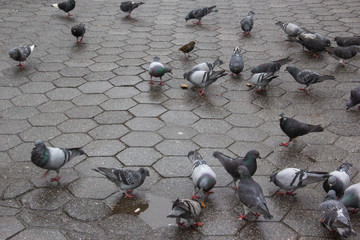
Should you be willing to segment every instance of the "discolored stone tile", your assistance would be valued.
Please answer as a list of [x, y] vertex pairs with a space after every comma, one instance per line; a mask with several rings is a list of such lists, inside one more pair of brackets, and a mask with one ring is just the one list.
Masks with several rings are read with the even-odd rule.
[[285, 225], [280, 223], [261, 222], [257, 222], [255, 223], [251, 223], [245, 226], [240, 233], [239, 237], [250, 239], [274, 239], [272, 238], [281, 239], [297, 239], [298, 235], [290, 228], [286, 227]]
[[24, 195], [21, 200], [22, 204], [29, 207], [30, 209], [41, 210], [55, 210], [61, 207], [66, 203], [72, 199], [71, 195], [68, 191], [64, 189], [50, 188], [38, 188]]
[[106, 204], [101, 201], [88, 199], [73, 199], [64, 207], [64, 211], [71, 217], [78, 220], [85, 221], [94, 221], [101, 220], [105, 218], [111, 214], [111, 210]]
[[70, 184], [68, 188], [70, 192], [74, 195], [79, 198], [101, 199], [102, 199], [106, 198], [117, 191], [118, 191], [118, 189], [115, 184], [110, 181], [104, 177], [105, 178], [82, 178]]

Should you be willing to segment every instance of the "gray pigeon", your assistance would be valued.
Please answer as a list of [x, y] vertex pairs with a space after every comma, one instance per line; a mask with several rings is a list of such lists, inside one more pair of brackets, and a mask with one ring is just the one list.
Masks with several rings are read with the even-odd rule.
[[192, 71], [205, 71], [210, 72], [208, 71], [213, 71], [216, 66], [219, 66], [224, 62], [218, 58], [220, 57], [217, 57], [214, 62], [210, 63], [211, 62], [205, 62], [198, 64], [192, 68]]
[[[187, 154], [189, 159], [193, 164], [192, 172], [191, 177], [193, 181], [194, 185], [194, 190], [192, 198], [193, 199], [197, 200], [198, 196], [195, 194], [202, 190], [204, 193], [208, 195], [212, 193], [211, 189], [215, 186], [216, 182], [216, 175], [215, 173], [207, 163], [206, 161], [202, 159], [201, 155], [195, 151], [191, 151]], [[199, 191], [196, 191], [198, 187]]]
[[343, 203], [346, 208], [351, 208], [353, 209], [352, 212], [355, 213], [359, 210], [360, 206], [360, 183], [358, 183], [350, 186], [345, 190], [344, 194], [341, 199], [338, 200], [342, 203]]
[[342, 37], [338, 36], [333, 40], [335, 40], [338, 46], [346, 47], [347, 46], [357, 45], [360, 46], [360, 36], [348, 37]]
[[51, 169], [57, 172], [57, 176], [55, 178], [51, 178], [51, 182], [56, 181], [57, 183], [60, 179], [59, 172], [61, 167], [62, 167], [68, 162], [77, 156], [85, 154], [81, 148], [73, 148], [69, 149], [61, 148], [46, 147], [43, 141], [38, 140], [34, 142], [34, 147], [31, 153], [31, 161], [39, 167], [47, 170], [42, 177], [46, 177]]
[[276, 25], [281, 27], [286, 34], [289, 36], [287, 37], [298, 37], [303, 31], [303, 29], [302, 29], [295, 24], [291, 23], [284, 23], [280, 21], [279, 21], [275, 23], [277, 24]]
[[210, 85], [216, 81], [221, 77], [226, 75], [225, 70], [213, 71], [197, 71], [192, 70], [183, 74], [184, 78], [185, 79], [189, 81], [196, 86], [200, 87], [202, 89], [198, 91], [201, 97], [205, 93], [204, 88]]
[[348, 101], [346, 103], [347, 108], [345, 109], [348, 109], [360, 103], [360, 86], [358, 86], [358, 87], [352, 90], [351, 91], [350, 97]]
[[288, 142], [283, 143], [279, 146], [288, 146], [292, 140], [300, 136], [302, 136], [312, 132], [321, 132], [325, 129], [318, 125], [312, 125], [305, 123], [300, 122], [294, 119], [284, 116], [284, 112], [279, 114], [280, 127], [281, 129], [289, 138]]
[[[249, 214], [252, 214], [257, 217], [263, 214], [266, 219], [271, 219], [274, 217], [270, 213], [268, 208], [266, 202], [262, 189], [258, 183], [252, 179], [252, 178], [247, 167], [242, 165], [238, 167], [238, 171], [240, 176], [238, 186], [238, 197], [245, 207], [245, 215], [240, 215], [239, 218], [244, 219], [248, 219]], [[246, 213], [246, 209], [250, 210]]]
[[126, 1], [122, 2], [121, 1], [120, 7], [121, 11], [122, 11], [128, 14], [128, 15], [125, 16], [125, 18], [130, 18], [130, 15], [133, 10], [143, 4], [145, 3], [143, 2]]
[[197, 226], [201, 226], [205, 223], [197, 222], [195, 222], [195, 218], [196, 220], [200, 215], [202, 206], [199, 202], [195, 200], [185, 199], [177, 199], [177, 200], [173, 202], [172, 210], [171, 211], [167, 217], [170, 218], [176, 218], [176, 223], [177, 223], [179, 227], [184, 225], [185, 223], [186, 222], [181, 222], [181, 218], [187, 220], [188, 224], [194, 227]]
[[254, 74], [250, 81], [250, 83], [254, 85], [255, 87], [255, 91], [258, 92], [266, 92], [266, 86], [274, 79], [278, 77], [279, 76], [275, 76], [273, 72], [270, 72], [266, 73], [260, 73]]
[[216, 8], [216, 6], [210, 6], [212, 7], [205, 8], [201, 8], [195, 9], [191, 11], [187, 14], [185, 18], [186, 22], [191, 19], [195, 19], [199, 20], [194, 24], [199, 24], [201, 23], [201, 19], [208, 14], [212, 13], [213, 12], [218, 12], [218, 10], [214, 8]]
[[328, 172], [321, 172], [307, 171], [295, 168], [286, 168], [278, 172], [270, 175], [270, 182], [272, 182], [276, 185], [282, 189], [286, 190], [286, 192], [277, 191], [277, 194], [282, 195], [295, 195], [294, 191], [300, 188], [303, 188], [309, 184], [318, 182], [323, 181], [328, 178], [329, 174]]
[[344, 60], [347, 59], [354, 58], [352, 57], [356, 56], [359, 51], [359, 46], [355, 45], [351, 46], [343, 47], [337, 46], [339, 47], [327, 47], [325, 48], [326, 50], [329, 54], [331, 56], [337, 60], [339, 60], [339, 62], [343, 67], [346, 64]]
[[150, 176], [149, 171], [149, 170], [145, 168], [141, 168], [137, 170], [126, 169], [122, 169], [108, 168], [100, 167], [96, 169], [91, 169], [105, 176], [111, 181], [116, 184], [119, 189], [122, 190], [126, 190], [124, 198], [131, 198], [134, 196], [131, 194], [133, 190], [141, 186], [145, 180], [146, 176]]
[[154, 77], [160, 78], [160, 82], [159, 85], [161, 86], [163, 85], [162, 76], [166, 73], [172, 73], [172, 69], [169, 67], [164, 67], [164, 65], [160, 62], [160, 58], [156, 57], [154, 57], [153, 62], [149, 65], [149, 69], [148, 71], [150, 76], [150, 80], [149, 84], [154, 84], [153, 80], [151, 79]]
[[233, 177], [233, 181], [235, 186], [235, 190], [237, 190], [236, 182], [239, 178], [240, 176], [238, 171], [238, 167], [242, 165], [246, 166], [249, 171], [252, 177], [255, 173], [257, 169], [257, 164], [256, 159], [259, 158], [261, 159], [259, 152], [255, 150], [248, 151], [243, 160], [239, 158], [234, 159], [220, 152], [216, 151], [213, 154], [214, 157], [217, 158], [224, 167], [227, 172]]
[[234, 52], [231, 57], [229, 65], [229, 68], [232, 73], [229, 75], [233, 76], [234, 74], [237, 75], [238, 75], [243, 71], [244, 67], [244, 62], [239, 47], [236, 47], [234, 50]]
[[[76, 43], [81, 43], [83, 39], [83, 37], [85, 33], [85, 25], [83, 24], [80, 24], [76, 25], [71, 28], [71, 32], [73, 36], [75, 36], [77, 40]], [[78, 40], [79, 36], [81, 38], [80, 41]]]
[[73, 10], [75, 8], [75, 4], [76, 4], [75, 0], [67, 0], [69, 1], [65, 2], [53, 4], [51, 6], [59, 9], [64, 11], [64, 12], [68, 14], [66, 17], [66, 18], [70, 18], [68, 17], [72, 16], [69, 12]]
[[250, 35], [250, 33], [253, 27], [254, 21], [254, 19], [253, 18], [255, 13], [252, 11], [250, 11], [247, 16], [248, 17], [243, 18], [240, 23], [241, 27], [242, 31], [243, 29], [243, 34], [247, 35], [246, 34]]
[[356, 234], [352, 228], [349, 214], [345, 206], [341, 202], [336, 200], [335, 190], [330, 190], [326, 196], [323, 202], [320, 204], [319, 209], [320, 220], [326, 227], [330, 231], [337, 231], [342, 237], [346, 238]]
[[251, 69], [251, 72], [254, 73], [266, 73], [271, 72], [275, 73], [275, 72], [279, 71], [282, 66], [292, 61], [293, 60], [289, 57], [281, 59], [269, 63], [265, 63]]
[[352, 164], [347, 162], [342, 164], [341, 165], [337, 170], [336, 170], [330, 173], [330, 175], [328, 179], [323, 183], [323, 187], [326, 192], [329, 192], [329, 190], [333, 190], [335, 191], [337, 196], [340, 197], [344, 194], [345, 189], [350, 185], [350, 172], [352, 165]]
[[13, 48], [9, 51], [9, 57], [13, 59], [14, 60], [19, 62], [18, 66], [23, 69], [26, 67], [22, 64], [20, 63], [25, 61], [33, 51], [36, 46], [37, 45], [28, 45], [26, 46], [21, 46]]
[[312, 53], [314, 57], [320, 57], [315, 53], [319, 52], [324, 51], [326, 46], [327, 47], [331, 47], [331, 41], [324, 36], [318, 33], [311, 32], [307, 30], [304, 27], [304, 30], [295, 40], [291, 39], [286, 40], [289, 41], [293, 41], [297, 42], [307, 49]]
[[287, 66], [286, 70], [285, 71], [289, 72], [298, 83], [306, 85], [306, 87], [304, 88], [299, 88], [299, 90], [303, 90], [304, 91], [308, 94], [310, 94], [311, 89], [307, 87], [313, 84], [321, 82], [325, 80], [334, 80], [335, 78], [334, 76], [328, 75], [324, 75], [316, 73], [309, 70], [303, 70], [294, 66]]

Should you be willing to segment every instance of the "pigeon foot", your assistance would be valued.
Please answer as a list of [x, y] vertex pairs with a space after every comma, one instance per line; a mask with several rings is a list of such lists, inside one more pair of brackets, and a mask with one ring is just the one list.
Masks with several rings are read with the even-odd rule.
[[61, 177], [59, 176], [55, 176], [57, 177], [51, 178], [51, 181], [49, 182], [55, 182], [53, 181], [59, 182], [59, 181]]
[[154, 84], [154, 83], [151, 79], [149, 83], [150, 84]]
[[22, 69], [24, 69], [26, 67], [22, 64], [20, 63], [16, 66], [18, 66]]
[[184, 226], [185, 224], [185, 222], [180, 222], [179, 224], [178, 222], [178, 227]]
[[256, 218], [256, 219], [263, 214], [257, 213], [252, 213]]
[[235, 182], [234, 187], [234, 188], [236, 192], [238, 188]]
[[238, 218], [241, 219], [247, 220], [249, 219], [245, 216], [247, 215], [239, 215]]
[[290, 141], [283, 143], [279, 146], [283, 146], [287, 147], [290, 143]]
[[200, 21], [198, 21], [193, 24], [200, 25]]
[[159, 85], [162, 86], [164, 85], [163, 81], [160, 81]]
[[47, 170], [42, 176], [41, 178], [44, 178], [48, 176], [49, 172], [49, 170]]
[[197, 92], [201, 93], [199, 95], [201, 96], [205, 94], [204, 90], [198, 90]]
[[194, 224], [193, 223], [192, 227], [198, 227], [199, 226], [200, 227], [204, 225], [204, 223], [198, 222]]
[[276, 194], [281, 195], [285, 195], [292, 196], [296, 195], [296, 193], [292, 191], [290, 192], [285, 192], [277, 191]]
[[129, 14], [124, 17], [126, 18], [130, 18], [130, 14]]
[[201, 198], [198, 196], [196, 196], [195, 192], [194, 192], [191, 198], [191, 199], [198, 200], [198, 198]]
[[355, 209], [357, 208], [347, 211], [350, 213], [356, 214], [359, 210], [360, 209]]
[[207, 195], [213, 194], [215, 192], [213, 191], [205, 191], [203, 192]]
[[125, 193], [124, 199], [125, 198], [133, 198], [133, 195], [131, 193], [132, 191], [131, 190], [127, 190]]
[[74, 16], [72, 14], [68, 13], [69, 14], [65, 17], [67, 18], [71, 18], [69, 17]]

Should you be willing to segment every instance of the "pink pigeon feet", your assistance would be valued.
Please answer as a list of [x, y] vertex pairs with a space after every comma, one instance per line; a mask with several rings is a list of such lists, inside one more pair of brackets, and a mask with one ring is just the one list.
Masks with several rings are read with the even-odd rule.
[[356, 214], [359, 210], [360, 209], [355, 209], [357, 208], [347, 211], [350, 213]]
[[65, 17], [67, 18], [71, 18], [69, 17], [74, 16], [72, 14], [68, 13], [69, 14]]
[[267, 90], [265, 89], [255, 89], [255, 92], [267, 92]]
[[290, 143], [290, 141], [283, 143], [279, 146], [283, 146], [287, 147]]
[[197, 92], [201, 93], [199, 95], [201, 96], [205, 94], [204, 90], [198, 90]]
[[195, 22], [196, 25], [200, 25], [201, 24], [200, 21]]
[[184, 226], [185, 224], [185, 222], [180, 222], [179, 224], [178, 222], [178, 227]]
[[149, 84], [154, 84], [153, 80], [151, 78]]
[[192, 199], [196, 200], [201, 197], [197, 196], [196, 197], [195, 191], [192, 196]]
[[301, 90], [305, 92], [309, 95], [310, 95], [310, 91], [313, 89], [300, 88], [297, 90]]
[[204, 225], [204, 223], [198, 222], [194, 224], [193, 223], [192, 227], [198, 227], [199, 226], [200, 227]]
[[18, 66], [22, 69], [26, 68], [25, 67], [24, 65], [19, 62], [20, 63], [16, 66]]
[[160, 81], [159, 85], [162, 86], [164, 85], [163, 81]]
[[131, 194], [132, 192], [132, 190], [127, 190], [125, 193], [124, 199], [125, 198], [133, 198], [133, 195]]
[[238, 188], [235, 182], [234, 187], [234, 188], [236, 192]]
[[263, 214], [257, 213], [252, 213], [256, 218], [256, 219]]
[[55, 176], [57, 177], [51, 178], [51, 181], [49, 182], [55, 182], [53, 181], [59, 182], [60, 178], [60, 176]]
[[290, 192], [285, 192], [277, 191], [276, 194], [281, 195], [285, 195], [292, 196], [296, 195], [296, 193], [292, 191]]
[[241, 219], [247, 220], [249, 219], [245, 216], [247, 215], [239, 215], [238, 218]]
[[77, 39], [76, 44], [78, 44], [82, 43], [83, 38], [82, 36], [79, 42]]
[[203, 192], [207, 195], [213, 194], [215, 192], [213, 191], [206, 191], [208, 192], [205, 191]]
[[244, 35], [250, 35], [250, 32], [243, 32]]
[[124, 17], [126, 18], [130, 18], [130, 14], [129, 14]]

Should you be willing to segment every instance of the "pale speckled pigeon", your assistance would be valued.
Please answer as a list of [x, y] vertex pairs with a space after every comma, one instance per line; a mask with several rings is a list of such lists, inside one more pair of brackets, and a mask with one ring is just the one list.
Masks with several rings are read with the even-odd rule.
[[189, 81], [196, 86], [200, 87], [201, 89], [197, 91], [199, 92], [201, 97], [205, 93], [204, 89], [216, 81], [221, 77], [226, 75], [225, 70], [213, 71], [197, 71], [192, 70], [183, 74], [184, 78], [185, 79]]
[[274, 79], [278, 77], [274, 75], [274, 72], [268, 72], [266, 73], [258, 73], [253, 75], [249, 82], [255, 87], [255, 91], [258, 92], [266, 92], [266, 86]]
[[297, 37], [304, 31], [300, 27], [295, 24], [291, 23], [285, 23], [281, 21], [277, 21], [279, 22], [276, 22], [276, 25], [281, 27], [285, 33], [286, 33], [288, 37]]
[[282, 59], [281, 59], [267, 63], [262, 64], [256, 67], [253, 67], [251, 70], [252, 73], [266, 73], [271, 72], [275, 73], [275, 72], [279, 71], [282, 66], [292, 61], [293, 60], [289, 57], [287, 57]]
[[343, 60], [348, 59], [350, 59], [356, 56], [359, 51], [359, 46], [355, 45], [351, 46], [343, 47], [337, 46], [339, 47], [327, 47], [325, 48], [326, 50], [329, 54], [331, 56], [337, 60], [338, 60], [341, 65], [342, 63], [342, 66], [345, 66], [346, 62]]

